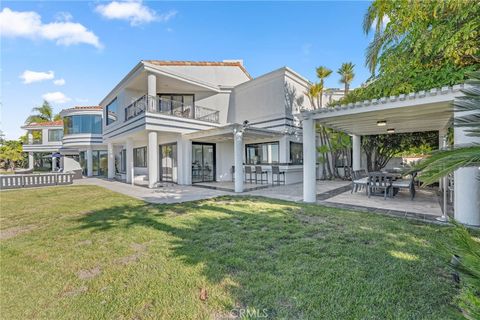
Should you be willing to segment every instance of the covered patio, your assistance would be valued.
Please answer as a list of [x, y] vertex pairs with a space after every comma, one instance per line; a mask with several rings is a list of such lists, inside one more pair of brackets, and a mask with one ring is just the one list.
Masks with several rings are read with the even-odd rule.
[[[318, 123], [330, 128], [350, 134], [352, 138], [352, 171], [366, 169], [365, 165], [361, 160], [361, 138], [368, 135], [389, 134], [415, 132], [438, 131], [440, 148], [447, 147], [446, 137], [448, 129], [451, 125], [454, 117], [453, 102], [455, 98], [462, 95], [462, 85], [447, 87], [403, 95], [388, 97], [330, 108], [324, 108], [301, 112], [300, 116], [303, 121], [304, 174], [303, 185], [303, 201], [308, 202], [317, 202], [316, 185], [316, 173], [317, 151], [315, 123]], [[464, 224], [476, 226], [480, 226], [480, 183], [478, 179], [478, 168], [461, 168], [454, 173], [454, 218]], [[438, 203], [437, 195], [433, 193], [429, 196], [425, 194], [412, 200], [407, 197], [402, 202], [400, 197], [389, 199], [368, 199], [365, 194], [357, 194], [353, 195], [349, 193], [330, 198], [329, 202], [339, 202], [346, 205], [361, 202], [373, 206], [389, 208], [388, 203], [398, 202], [410, 207], [416, 207], [416, 211], [427, 211], [431, 209], [438, 214], [435, 208], [429, 208], [421, 204], [423, 198], [430, 198], [430, 203]], [[466, 136], [463, 128], [454, 128], [454, 142], [456, 146], [475, 142], [475, 138]], [[446, 203], [446, 183], [445, 179], [439, 183], [441, 192], [443, 192], [443, 208], [447, 208]], [[443, 218], [446, 218], [446, 210], [443, 210]], [[398, 204], [390, 207], [394, 210]]]

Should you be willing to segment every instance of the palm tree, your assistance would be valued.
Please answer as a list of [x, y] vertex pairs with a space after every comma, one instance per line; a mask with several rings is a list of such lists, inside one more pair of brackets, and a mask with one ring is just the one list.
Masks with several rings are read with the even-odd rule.
[[27, 118], [25, 122], [26, 124], [37, 123], [52, 121], [55, 121], [60, 119], [60, 115], [58, 114], [54, 114], [53, 110], [50, 104], [46, 101], [44, 101], [42, 105], [40, 107], [36, 107], [32, 109], [32, 112], [36, 112]]
[[[475, 166], [480, 166], [480, 144], [472, 144], [474, 145], [461, 146], [448, 150], [433, 151], [429, 157], [414, 167], [414, 170], [422, 170], [421, 180], [424, 184], [428, 185], [433, 183], [450, 173], [462, 167]], [[480, 70], [469, 74], [471, 79], [466, 82], [472, 86], [462, 90], [464, 96], [457, 98], [454, 103], [456, 112], [468, 112], [468, 115], [454, 118], [454, 126], [459, 127], [467, 127], [468, 136], [480, 137]]]
[[306, 93], [310, 101], [313, 108], [316, 109], [320, 107], [321, 107], [320, 101], [319, 100], [321, 96], [323, 90], [323, 86], [319, 83], [311, 84]]
[[363, 24], [363, 32], [368, 35], [374, 29], [374, 38], [367, 48], [366, 53], [366, 64], [374, 77], [380, 53], [382, 47], [394, 39], [393, 32], [389, 29], [385, 28], [384, 22], [386, 18], [389, 18], [387, 13], [394, 4], [391, 0], [375, 0], [369, 7], [364, 17]]
[[344, 92], [345, 96], [348, 93], [350, 85], [355, 75], [354, 70], [355, 65], [351, 62], [346, 62], [341, 65], [341, 66], [337, 71], [337, 73], [341, 76], [340, 83], [344, 83]]
[[320, 109], [323, 105], [323, 97], [324, 79], [326, 79], [332, 72], [333, 71], [324, 66], [320, 66], [316, 68], [316, 72], [317, 76], [319, 79], [320, 80], [319, 85], [321, 85], [321, 89], [319, 94], [320, 98], [319, 104], [318, 106]]

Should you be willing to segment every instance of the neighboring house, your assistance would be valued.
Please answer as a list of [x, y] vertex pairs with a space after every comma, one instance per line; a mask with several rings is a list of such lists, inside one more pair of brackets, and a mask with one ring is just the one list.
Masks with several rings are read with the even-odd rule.
[[106, 146], [103, 142], [102, 130], [103, 110], [101, 106], [77, 106], [72, 108], [62, 110], [60, 114], [63, 120], [63, 143], [60, 152], [64, 157], [64, 159], [71, 159], [75, 160], [64, 164], [63, 168], [66, 171], [78, 169], [82, 169], [83, 175], [88, 176], [106, 176], [107, 172], [107, 150]]
[[21, 127], [27, 131], [27, 142], [23, 146], [23, 151], [28, 153], [28, 163], [29, 169], [46, 170], [55, 170], [60, 167], [60, 163], [55, 155], [58, 154], [59, 150], [62, 146], [63, 130], [63, 121], [57, 121], [38, 123], [32, 123]]
[[[137, 182], [143, 181], [151, 187], [163, 181], [185, 184], [213, 181], [231, 181], [233, 169], [244, 165], [260, 165], [269, 172], [267, 179], [271, 180], [271, 165], [279, 165], [286, 174], [287, 183], [299, 182], [302, 178], [302, 150], [300, 121], [292, 115], [302, 109], [311, 109], [306, 93], [309, 81], [290, 69], [284, 67], [254, 79], [247, 73], [241, 61], [201, 62], [144, 60], [137, 64], [107, 95], [99, 105], [104, 109], [103, 126], [103, 140], [108, 150], [108, 178], [120, 177], [130, 183], [133, 179]], [[243, 170], [237, 170], [238, 180], [243, 180]]]
[[34, 123], [21, 127], [27, 131], [28, 142], [23, 145], [23, 151], [28, 152], [29, 158], [29, 168], [37, 170], [54, 171], [61, 170], [66, 171], [81, 170], [85, 176], [106, 176], [107, 172], [107, 149], [105, 144], [103, 144], [102, 127], [103, 109], [98, 106], [79, 106], [62, 110], [60, 114], [63, 120], [51, 122]]
[[329, 88], [324, 90], [322, 100], [322, 107], [326, 107], [331, 103], [335, 101], [337, 101], [344, 97], [345, 93], [344, 89], [334, 88]]

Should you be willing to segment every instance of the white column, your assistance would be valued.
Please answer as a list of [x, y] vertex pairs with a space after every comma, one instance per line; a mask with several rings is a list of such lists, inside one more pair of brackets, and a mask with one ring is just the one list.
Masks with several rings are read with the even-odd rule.
[[243, 192], [244, 188], [243, 169], [243, 132], [240, 128], [234, 129], [234, 155], [235, 177], [235, 192], [239, 193]]
[[[475, 226], [480, 226], [480, 168], [478, 167], [467, 167], [456, 170], [454, 174], [454, 218], [458, 221], [463, 224]], [[462, 145], [474, 143], [480, 143], [480, 138], [468, 136], [465, 131], [469, 129], [468, 127], [454, 127], [454, 143], [457, 147]], [[458, 114], [460, 116], [466, 115], [465, 111]]]
[[51, 159], [52, 163], [51, 168], [52, 172], [54, 172], [56, 168], [56, 158], [52, 156]]
[[87, 162], [87, 176], [89, 177], [93, 176], [93, 158], [92, 149], [93, 148], [89, 147], [86, 152]]
[[107, 175], [108, 179], [113, 179], [115, 176], [115, 159], [113, 143], [109, 143], [107, 144], [107, 148], [108, 156], [107, 154], [108, 160], [107, 164], [108, 170], [108, 171]]
[[304, 157], [303, 174], [303, 198], [304, 202], [308, 202], [312, 203], [316, 202], [316, 157], [315, 128], [315, 122], [312, 118], [308, 118], [303, 120], [303, 153]]
[[33, 144], [33, 136], [32, 131], [28, 131], [27, 137], [28, 139], [28, 144]]
[[34, 156], [33, 152], [28, 152], [28, 167], [29, 169], [33, 169], [34, 167]]
[[[157, 94], [156, 75], [152, 74], [148, 74], [147, 79], [147, 92], [148, 96], [152, 97], [156, 97]], [[152, 111], [157, 109], [156, 108], [156, 100], [149, 99], [148, 106], [148, 110]]]
[[131, 183], [133, 181], [134, 177], [132, 176], [133, 160], [133, 141], [131, 138], [127, 138], [126, 143], [125, 150], [126, 148], [126, 181], [127, 183]]
[[352, 170], [356, 171], [361, 169], [361, 136], [357, 135], [352, 135], [352, 149], [353, 153], [352, 158]]
[[148, 145], [147, 149], [148, 155], [148, 161], [147, 166], [148, 164], [149, 184], [149, 188], [154, 188], [158, 181], [159, 162], [158, 160], [159, 156], [158, 135], [156, 131], [149, 131], [148, 134]]
[[192, 161], [192, 144], [191, 140], [181, 137], [177, 141], [177, 157], [178, 175], [178, 179], [177, 183], [181, 185], [191, 185]]

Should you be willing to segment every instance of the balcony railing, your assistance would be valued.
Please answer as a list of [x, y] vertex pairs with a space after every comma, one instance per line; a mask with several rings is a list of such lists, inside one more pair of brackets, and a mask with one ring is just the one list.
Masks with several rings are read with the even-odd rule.
[[179, 101], [146, 95], [144, 95], [125, 108], [125, 121], [132, 119], [145, 112], [164, 114], [179, 117], [192, 119], [214, 123], [219, 123], [219, 111], [191, 104], [185, 104]]

